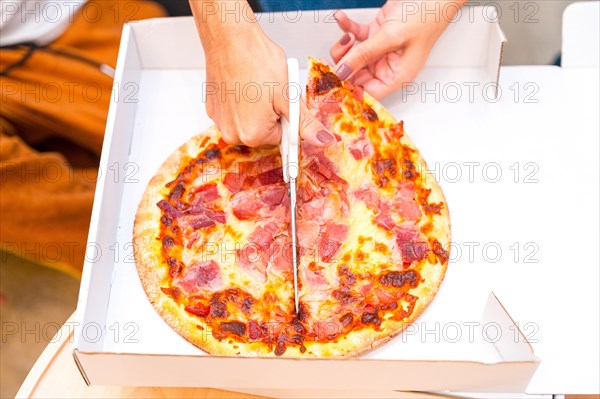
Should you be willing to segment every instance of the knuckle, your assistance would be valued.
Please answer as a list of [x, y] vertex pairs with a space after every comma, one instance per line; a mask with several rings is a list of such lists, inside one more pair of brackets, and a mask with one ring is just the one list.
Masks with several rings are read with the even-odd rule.
[[377, 33], [378, 38], [383, 41], [384, 40], [397, 41], [400, 37], [397, 33], [395, 27], [394, 29], [394, 25], [384, 23], [381, 28]]
[[255, 127], [251, 127], [249, 128], [243, 129], [239, 131], [239, 138], [242, 143], [247, 146], [253, 147], [257, 146], [261, 144], [261, 130]]
[[373, 54], [373, 50], [368, 47], [366, 47], [360, 50], [357, 54], [357, 58], [361, 65], [365, 65], [369, 63], [371, 59]]
[[231, 134], [228, 130], [220, 129], [222, 137], [225, 142], [229, 144], [237, 144], [238, 142], [237, 138], [236, 136]]
[[395, 24], [386, 24], [384, 23], [381, 28], [377, 33], [377, 37], [381, 42], [390, 43], [393, 45], [398, 45], [404, 40], [405, 36], [398, 31], [398, 26]]
[[236, 135], [236, 130], [231, 128], [229, 124], [217, 122], [217, 125], [221, 134], [223, 140], [228, 144], [239, 144], [240, 140], [237, 134]]

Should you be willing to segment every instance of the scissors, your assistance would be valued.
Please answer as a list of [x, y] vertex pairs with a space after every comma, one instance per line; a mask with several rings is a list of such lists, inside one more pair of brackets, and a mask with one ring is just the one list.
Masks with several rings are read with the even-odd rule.
[[299, 64], [296, 58], [287, 58], [288, 78], [289, 120], [283, 117], [281, 118], [282, 134], [282, 138], [280, 146], [280, 151], [282, 159], [283, 177], [285, 182], [287, 183], [290, 202], [290, 221], [292, 253], [294, 294], [295, 312], [298, 313], [299, 309], [298, 282], [297, 228], [296, 223], [297, 181], [299, 171], [299, 138], [300, 116], [300, 97]]

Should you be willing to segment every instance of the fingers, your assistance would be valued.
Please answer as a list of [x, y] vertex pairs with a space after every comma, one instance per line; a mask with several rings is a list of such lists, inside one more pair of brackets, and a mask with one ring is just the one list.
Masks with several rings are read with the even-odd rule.
[[[260, 110], [247, 109], [242, 115], [246, 115], [241, 120], [232, 123], [237, 127], [237, 135], [241, 143], [250, 147], [256, 147], [264, 145], [278, 145], [281, 141], [282, 130], [278, 115], [272, 110], [268, 113], [257, 114]], [[231, 113], [236, 112], [232, 110]]]
[[281, 125], [278, 121], [273, 124], [271, 129], [262, 135], [261, 141], [258, 145], [278, 145], [281, 141], [282, 133], [282, 129]]
[[396, 88], [392, 86], [387, 83], [376, 78], [374, 78], [364, 83], [363, 86], [366, 92], [367, 92], [375, 98], [379, 100], [392, 92], [396, 90]]
[[367, 82], [375, 78], [374, 74], [367, 68], [364, 68], [356, 73], [352, 78], [351, 81], [354, 85], [362, 86]]
[[367, 40], [362, 42], [357, 46], [349, 50], [338, 63], [336, 73], [340, 79], [344, 80], [349, 78], [354, 74], [369, 64], [376, 61], [387, 53], [396, 49], [395, 40], [389, 36], [385, 30], [381, 29], [373, 36]]
[[282, 131], [280, 123], [278, 122], [273, 124], [271, 128], [265, 131], [264, 125], [260, 129], [244, 128], [236, 128], [236, 126], [231, 124], [217, 123], [223, 139], [227, 144], [236, 145], [241, 144], [250, 147], [256, 147], [264, 145], [276, 145], [280, 143]]
[[327, 146], [335, 142], [335, 138], [325, 127], [321, 122], [314, 117], [307, 107], [304, 101], [300, 100], [300, 134], [302, 138], [311, 144], [320, 147]]
[[344, 32], [351, 33], [355, 36], [357, 40], [362, 41], [368, 39], [369, 29], [368, 25], [358, 23], [352, 20], [342, 11], [337, 10], [334, 14], [334, 18], [337, 20], [338, 25]]
[[355, 37], [353, 33], [345, 33], [340, 40], [333, 44], [330, 50], [330, 54], [335, 64], [337, 64], [342, 58], [352, 47], [356, 41]]
[[368, 69], [364, 69], [358, 72], [353, 78], [353, 83], [361, 86], [370, 94], [378, 100], [397, 90], [413, 82], [426, 59], [426, 55], [417, 49], [410, 48], [400, 54], [396, 52], [389, 53], [374, 65], [374, 73]]
[[276, 145], [280, 143], [281, 139], [281, 128], [278, 115], [269, 107], [271, 111], [266, 113], [263, 111], [246, 107], [242, 104], [237, 103], [235, 108], [225, 108], [218, 111], [218, 117], [211, 117], [219, 129], [222, 137], [225, 142], [232, 145], [237, 145], [241, 144], [250, 147], [256, 147], [264, 145]]
[[410, 76], [409, 69], [412, 61], [393, 52], [387, 55], [374, 66], [376, 72], [371, 79], [362, 78], [359, 84], [370, 94], [378, 100], [399, 89], [415, 76]]
[[206, 104], [205, 108], [208, 116], [215, 124], [220, 132], [222, 137], [225, 142], [229, 144], [234, 145], [242, 144], [236, 131], [236, 129], [229, 127], [228, 124], [223, 121], [220, 116], [219, 107], [215, 106], [214, 102], [211, 97], [207, 97]]

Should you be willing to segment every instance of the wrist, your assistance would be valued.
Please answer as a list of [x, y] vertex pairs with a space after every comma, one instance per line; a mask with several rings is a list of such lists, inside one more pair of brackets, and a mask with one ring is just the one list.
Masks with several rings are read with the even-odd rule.
[[205, 52], [208, 53], [221, 50], [237, 43], [244, 38], [250, 37], [262, 34], [262, 30], [246, 0], [190, 0], [190, 6], [192, 10], [199, 35]]

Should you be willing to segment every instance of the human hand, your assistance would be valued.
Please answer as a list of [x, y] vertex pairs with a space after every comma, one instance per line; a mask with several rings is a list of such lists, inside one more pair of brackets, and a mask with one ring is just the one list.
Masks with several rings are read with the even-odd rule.
[[[275, 145], [280, 143], [282, 134], [280, 117], [289, 118], [289, 96], [300, 95], [300, 88], [288, 90], [287, 60], [284, 51], [266, 36], [257, 22], [235, 21], [229, 27], [227, 21], [218, 19], [211, 25], [210, 21], [199, 22], [197, 17], [197, 23], [206, 57], [207, 80], [206, 109], [209, 117], [217, 124], [225, 141], [231, 144], [243, 144], [248, 146]], [[316, 146], [324, 146], [332, 143], [336, 140], [319, 121], [311, 114], [303, 100], [300, 100], [300, 134], [303, 139]]]
[[[368, 24], [360, 24], [352, 20], [343, 11], [338, 11], [334, 14], [339, 26], [345, 33], [340, 40], [331, 47], [330, 54], [336, 64], [336, 73], [342, 79], [349, 79], [352, 83], [361, 86], [374, 97], [379, 99], [413, 81], [424, 64], [434, 44], [466, 0], [441, 0], [438, 14], [434, 15], [419, 9], [421, 12], [406, 14], [405, 0], [388, 0], [378, 14], [375, 20]], [[424, 7], [431, 2], [423, 2], [418, 7]], [[361, 42], [354, 46], [357, 41]]]

